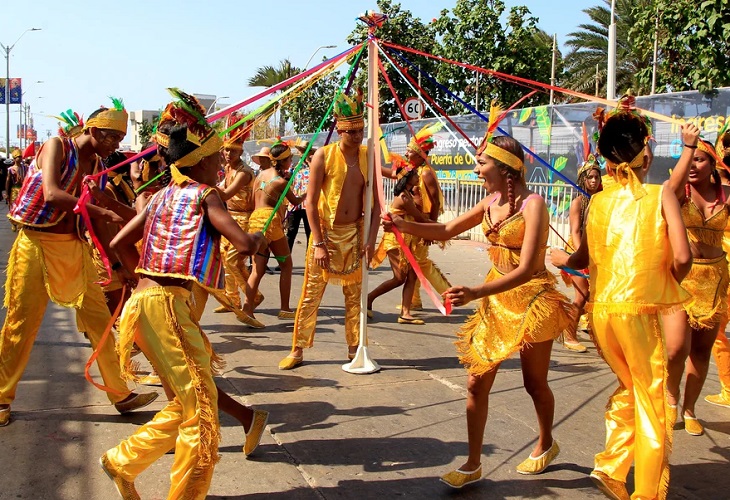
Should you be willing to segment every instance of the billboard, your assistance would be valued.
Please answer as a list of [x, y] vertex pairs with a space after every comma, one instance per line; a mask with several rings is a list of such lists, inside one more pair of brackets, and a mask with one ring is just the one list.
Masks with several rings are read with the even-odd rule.
[[[537, 154], [554, 168], [574, 181], [577, 176], [577, 169], [582, 163], [582, 124], [586, 127], [590, 138], [598, 128], [593, 116], [598, 104], [585, 102], [581, 103], [515, 109], [500, 123], [500, 127]], [[682, 122], [691, 121], [701, 129], [702, 137], [714, 143], [717, 133], [725, 123], [730, 122], [730, 88], [720, 88], [710, 96], [694, 91], [660, 94], [636, 98], [637, 107], [671, 117]], [[458, 133], [452, 134], [445, 127], [434, 136], [437, 144], [430, 154], [430, 161], [440, 179], [474, 179], [474, 144], [479, 144], [486, 130], [486, 122], [474, 115], [451, 117], [467, 138]], [[654, 160], [646, 181], [657, 184], [666, 181], [682, 150], [682, 143], [680, 125], [652, 119]], [[404, 154], [412, 134], [402, 121], [381, 125], [390, 152]], [[560, 182], [553, 172], [526, 153], [527, 181], [532, 182], [554, 183]], [[410, 121], [415, 132], [437, 119], [428, 111], [425, 119]], [[245, 152], [250, 155], [258, 151], [261, 145], [249, 140], [244, 146]], [[326, 131], [319, 135], [314, 147], [322, 147], [327, 136]], [[304, 140], [311, 138], [312, 133], [300, 136]], [[332, 140], [338, 140], [336, 132]]]
[[[22, 104], [22, 78], [9, 78], [9, 88], [10, 104]], [[6, 104], [6, 85], [7, 79], [3, 78], [0, 78], [0, 104]]]

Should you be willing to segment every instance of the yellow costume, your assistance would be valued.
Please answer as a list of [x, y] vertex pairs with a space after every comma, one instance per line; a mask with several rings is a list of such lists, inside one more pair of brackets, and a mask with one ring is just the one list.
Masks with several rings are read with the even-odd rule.
[[[451, 285], [438, 267], [429, 257], [429, 245], [426, 245], [424, 239], [418, 239], [415, 247], [414, 256], [425, 277], [439, 295], [448, 289]], [[423, 172], [428, 170], [432, 172], [434, 176], [436, 175], [432, 168], [428, 163], [424, 163], [418, 170], [419, 182], [419, 188], [423, 205], [422, 211], [426, 216], [430, 215], [433, 203], [423, 180]], [[422, 307], [422, 302], [420, 294], [420, 282], [417, 282], [414, 292], [412, 305], [415, 307]], [[444, 196], [439, 185], [438, 192], [439, 200], [439, 214], [442, 214], [444, 210]], [[438, 242], [441, 247], [445, 246], [445, 242]]]
[[[275, 209], [269, 207], [256, 208], [251, 215], [248, 232], [251, 233], [255, 233], [263, 230], [265, 224]], [[274, 216], [271, 223], [264, 234], [264, 235], [268, 243], [284, 238], [284, 233], [280, 213], [277, 212]]]
[[597, 348], [618, 378], [619, 386], [609, 400], [606, 415], [606, 449], [595, 457], [595, 470], [602, 472], [614, 480], [625, 483], [631, 464], [635, 463], [635, 490], [632, 498], [648, 499], [665, 498], [669, 479], [668, 460], [671, 448], [672, 430], [666, 419], [667, 406], [665, 390], [666, 372], [666, 354], [659, 315], [681, 307], [689, 297], [671, 274], [672, 255], [661, 207], [662, 186], [641, 185], [633, 172], [628, 171], [630, 179], [625, 186], [619, 184], [594, 195], [591, 199], [586, 226], [589, 261], [591, 299], [586, 308], [591, 315], [592, 331]]
[[[75, 308], [77, 323], [82, 324], [94, 349], [97, 345], [111, 318], [101, 288], [96, 283], [99, 279], [92, 260], [88, 246], [72, 234], [59, 234], [38, 232], [25, 228], [20, 230], [11, 251], [8, 263], [4, 305], [8, 311], [0, 337], [0, 404], [9, 404], [14, 401], [17, 385], [28, 362], [35, 338], [42, 322], [48, 299], [61, 306]], [[97, 362], [105, 385], [115, 391], [106, 393], [112, 404], [123, 400], [131, 393], [121, 376], [119, 361], [114, 349], [113, 339], [103, 343]]]
[[[711, 329], [719, 324], [723, 324], [727, 322], [728, 265], [725, 254], [716, 258], [710, 259], [694, 258], [691, 270], [682, 282], [682, 286], [692, 295], [692, 300], [685, 308], [687, 312], [690, 326], [694, 329]], [[687, 229], [687, 233], [690, 243], [700, 243], [719, 248], [722, 244], [723, 233], [729, 219], [727, 207], [723, 205], [722, 209], [705, 220], [703, 214], [688, 196], [682, 206], [682, 217]]]
[[[555, 288], [556, 278], [544, 269], [537, 273], [526, 283], [506, 291], [482, 298], [477, 310], [468, 319], [459, 332], [459, 339], [456, 343], [460, 356], [460, 362], [465, 365], [469, 374], [477, 376], [491, 371], [513, 354], [532, 344], [555, 339], [567, 328], [573, 324], [572, 306], [567, 298]], [[495, 231], [488, 231], [493, 226], [486, 213], [481, 226], [492, 245], [489, 249], [490, 257], [494, 265], [485, 279], [486, 283], [500, 278], [505, 274], [498, 269], [518, 265], [525, 228], [525, 223], [521, 209]], [[544, 249], [537, 258], [544, 261]]]
[[[727, 316], [720, 327], [713, 348], [712, 353], [718, 369], [718, 375], [721, 386], [721, 392], [716, 395], [711, 395], [706, 397], [707, 400], [716, 404], [722, 404], [726, 406], [730, 406], [730, 342], [725, 332], [727, 325]], [[722, 246], [727, 255], [730, 250], [730, 219], [723, 234]], [[730, 302], [730, 296], [727, 301]]]
[[[224, 187], [228, 188], [238, 173], [250, 175], [250, 182], [226, 201], [226, 205], [231, 215], [244, 232], [248, 232], [250, 215], [254, 208], [253, 189], [255, 174], [251, 167], [243, 163], [237, 169], [226, 167], [224, 179]], [[239, 289], [245, 292], [249, 275], [248, 269], [246, 265], [246, 256], [241, 255], [227, 239], [222, 238], [221, 248], [224, 258], [224, 265], [226, 274], [225, 281], [225, 294], [236, 309], [241, 309], [241, 301]], [[248, 135], [246, 122], [239, 127], [233, 128], [227, 137], [223, 146], [232, 149], [242, 149], [242, 144]], [[227, 120], [227, 127], [233, 127], [242, 117], [237, 113], [232, 113]]]
[[185, 103], [173, 102], [162, 112], [161, 125], [176, 116], [189, 115], [185, 123], [196, 123], [194, 128], [188, 128], [188, 142], [195, 141], [201, 145], [171, 165], [173, 183], [153, 195], [145, 210], [147, 215], [137, 272], [152, 279], [175, 279], [190, 284], [184, 288], [180, 286], [151, 286], [136, 290], [127, 302], [120, 318], [119, 352], [126, 377], [134, 378], [130, 353], [133, 343], [137, 343], [145, 353], [158, 374], [165, 380], [175, 395], [173, 400], [149, 422], [102, 457], [102, 464], [109, 475], [130, 483], [153, 462], [173, 448], [175, 452], [168, 499], [202, 499], [206, 496], [217, 460], [220, 435], [217, 402], [217, 390], [213, 380], [214, 371], [221, 363], [195, 318], [189, 288], [198, 287], [208, 290], [223, 289], [224, 277], [219, 234], [210, 230], [204, 209], [206, 196], [217, 196], [214, 189], [194, 181], [181, 173], [179, 169], [196, 165], [205, 157], [218, 153], [222, 141], [205, 120], [203, 107], [195, 106], [196, 114], [188, 110], [198, 102], [194, 98], [175, 89], [170, 90]]
[[[347, 165], [337, 142], [323, 148], [325, 173], [318, 208], [322, 232], [329, 256], [329, 265], [327, 269], [323, 269], [313, 261], [314, 249], [311, 239], [307, 252], [304, 280], [300, 301], [297, 310], [293, 335], [293, 347], [311, 347], [313, 343], [318, 309], [327, 284], [341, 285], [345, 299], [345, 333], [348, 346], [358, 346], [361, 285], [362, 276], [361, 255], [363, 233], [362, 220], [348, 224], [335, 224], [335, 217], [347, 171]], [[359, 156], [359, 166], [363, 178], [367, 178], [367, 147], [361, 146]]]
[[[375, 269], [380, 266], [387, 257], [388, 252], [392, 250], [397, 250], [399, 254], [399, 262], [398, 267], [403, 272], [407, 272], [410, 266], [393, 232], [384, 232], [374, 256], [370, 264], [370, 268]], [[403, 232], [403, 238], [406, 244], [410, 249], [413, 254], [416, 249], [416, 245], [418, 241], [422, 241], [421, 239]], [[412, 221], [413, 217], [406, 215], [404, 211], [395, 209], [391, 206], [388, 213], [401, 216], [407, 221]]]

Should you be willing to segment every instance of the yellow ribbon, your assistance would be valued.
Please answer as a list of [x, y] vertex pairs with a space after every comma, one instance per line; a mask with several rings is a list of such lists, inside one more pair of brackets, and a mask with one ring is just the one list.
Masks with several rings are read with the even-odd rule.
[[634, 169], [642, 166], [643, 164], [645, 150], [643, 148], [631, 162], [623, 162], [619, 164], [615, 164], [607, 160], [608, 164], [614, 172], [613, 175], [614, 179], [624, 187], [628, 186], [633, 195], [635, 200], [638, 200], [647, 194], [646, 190], [644, 189], [643, 184], [634, 171]]

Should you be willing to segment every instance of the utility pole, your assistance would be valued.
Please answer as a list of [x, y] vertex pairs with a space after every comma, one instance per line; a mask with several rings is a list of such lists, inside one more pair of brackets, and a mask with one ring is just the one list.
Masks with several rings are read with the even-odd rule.
[[616, 91], [616, 34], [615, 11], [615, 0], [612, 0], [611, 5], [611, 18], [608, 35], [608, 50], [607, 99], [614, 100]]
[[599, 64], [596, 64], [596, 68], [595, 85], [595, 96], [598, 97], [599, 95], [599, 86], [600, 82], [599, 75]]
[[653, 55], [652, 70], [652, 74], [651, 95], [655, 95], [656, 91], [657, 61], [658, 55], [658, 42], [659, 20], [659, 10], [657, 5], [655, 25], [654, 42]]

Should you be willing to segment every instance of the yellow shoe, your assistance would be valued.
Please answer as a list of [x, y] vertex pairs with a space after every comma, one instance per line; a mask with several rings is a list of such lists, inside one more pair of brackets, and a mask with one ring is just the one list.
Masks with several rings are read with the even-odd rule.
[[232, 312], [234, 311], [230, 308], [226, 306], [222, 305], [220, 305], [213, 310], [214, 313], [223, 313]]
[[6, 407], [8, 408], [0, 409], [0, 427], [1, 427], [9, 425], [11, 416], [10, 407]]
[[559, 454], [560, 450], [557, 441], [553, 440], [551, 447], [541, 455], [537, 457], [528, 456], [527, 459], [517, 466], [516, 471], [521, 474], [528, 475], [534, 475], [542, 473]]
[[582, 343], [578, 342], [573, 343], [573, 342], [564, 341], [563, 345], [565, 349], [575, 352], [580, 353], [584, 353], [588, 350]]
[[250, 316], [246, 313], [241, 310], [237, 310], [236, 313], [237, 319], [241, 322], [252, 328], [257, 329], [261, 329], [265, 328], [265, 325], [256, 319]]
[[667, 429], [673, 429], [676, 423], [678, 415], [677, 406], [675, 405], [667, 404], [667, 410], [666, 417]]
[[725, 395], [721, 393], [722, 394], [710, 395], [706, 396], [705, 399], [708, 403], [718, 406], [724, 407], [726, 408], [730, 408], [730, 398], [725, 397]]
[[482, 466], [471, 472], [462, 471], [458, 469], [451, 471], [440, 478], [440, 481], [455, 489], [459, 489], [469, 484], [479, 481], [482, 477]]
[[122, 499], [127, 500], [142, 500], [136, 489], [133, 481], [127, 481], [114, 471], [105, 453], [100, 459], [100, 464], [103, 470], [109, 478], [113, 481], [116, 488]]
[[150, 392], [148, 393], [132, 393], [133, 397], [127, 399], [123, 401], [114, 404], [115, 408], [120, 414], [124, 414], [143, 408], [156, 400], [159, 394], [155, 392]]
[[600, 491], [607, 497], [613, 500], [630, 500], [630, 496], [627, 491], [625, 483], [611, 478], [606, 474], [601, 471], [595, 470], [591, 472], [590, 477], [593, 482]]
[[269, 412], [262, 410], [254, 410], [254, 414], [249, 431], [245, 433], [245, 442], [243, 448], [243, 452], [245, 456], [249, 456], [258, 446], [265, 430], [269, 416]]
[[683, 418], [685, 425], [685, 429], [687, 433], [693, 436], [700, 436], [704, 433], [704, 429], [702, 425], [699, 420], [695, 417], [691, 417], [683, 414], [682, 418]]
[[302, 364], [303, 360], [303, 356], [293, 356], [289, 355], [280, 361], [278, 368], [281, 370], [289, 370], [294, 368]]
[[296, 311], [288, 311], [280, 310], [278, 314], [278, 318], [281, 319], [295, 319], [296, 315]]

